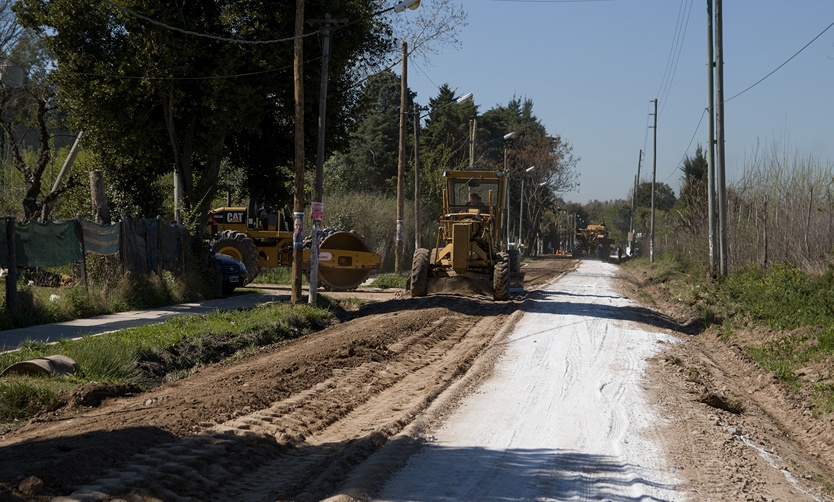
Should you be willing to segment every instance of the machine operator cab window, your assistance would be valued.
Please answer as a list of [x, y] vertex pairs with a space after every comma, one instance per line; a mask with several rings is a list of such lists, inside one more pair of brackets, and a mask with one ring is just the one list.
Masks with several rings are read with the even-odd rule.
[[495, 199], [498, 195], [498, 184], [494, 182], [475, 179], [461, 179], [452, 181], [452, 196], [450, 202], [452, 212], [471, 212], [483, 214], [489, 214], [491, 206], [497, 205]]

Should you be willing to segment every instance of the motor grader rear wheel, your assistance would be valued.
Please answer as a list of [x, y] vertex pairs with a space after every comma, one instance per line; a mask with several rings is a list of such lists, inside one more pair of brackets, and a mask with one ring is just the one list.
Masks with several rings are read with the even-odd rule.
[[259, 273], [260, 267], [257, 247], [249, 237], [243, 233], [231, 230], [223, 230], [214, 241], [212, 248], [214, 252], [226, 255], [236, 259], [244, 264], [247, 270], [246, 280], [246, 284], [250, 283], [256, 278]]
[[417, 248], [414, 253], [412, 263], [412, 269], [410, 279], [410, 291], [412, 297], [422, 297], [427, 295], [428, 289], [428, 274], [430, 266], [429, 262], [430, 256], [429, 250], [422, 248]]
[[505, 301], [509, 299], [510, 277], [510, 260], [507, 253], [502, 252], [497, 254], [493, 272], [493, 298], [497, 301]]

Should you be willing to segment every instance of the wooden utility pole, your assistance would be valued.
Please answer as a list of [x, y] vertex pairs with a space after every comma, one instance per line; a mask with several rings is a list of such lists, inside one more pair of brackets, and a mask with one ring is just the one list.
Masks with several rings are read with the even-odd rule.
[[295, 169], [294, 192], [294, 225], [291, 302], [295, 304], [300, 303], [302, 298], [302, 285], [303, 235], [304, 199], [304, 100], [303, 77], [303, 37], [304, 15], [304, 0], [296, 0], [295, 36], [294, 43], [294, 87], [295, 109]]
[[404, 241], [403, 219], [404, 207], [404, 183], [406, 156], [406, 120], [407, 92], [407, 43], [404, 39], [402, 42], [402, 64], [401, 87], [400, 115], [399, 130], [398, 166], [397, 189], [397, 206], [395, 244], [395, 274], [399, 274], [401, 269]]
[[707, 180], [708, 190], [708, 211], [710, 275], [713, 279], [716, 275], [716, 237], [715, 188], [716, 184], [715, 175], [715, 92], [714, 76], [715, 66], [714, 62], [713, 15], [712, 5], [714, 0], [707, 0], [707, 18], [708, 36], [707, 40], [708, 60], [708, 102], [707, 106], [708, 116], [708, 148], [707, 152], [708, 172]]
[[475, 148], [476, 137], [477, 123], [477, 118], [470, 119], [470, 137], [469, 146], [470, 150], [469, 167], [470, 169], [474, 168]]
[[728, 273], [728, 257], [727, 234], [726, 207], [725, 149], [724, 100], [723, 67], [723, 23], [722, 0], [715, 0], [715, 35], [716, 77], [716, 154], [717, 158], [716, 175], [718, 206], [718, 233], [720, 260], [720, 274], [725, 277]]
[[658, 99], [653, 99], [654, 107], [654, 117], [653, 134], [654, 138], [653, 151], [653, 169], [651, 191], [651, 217], [650, 240], [650, 263], [654, 263], [654, 250], [655, 234], [654, 230], [655, 226], [655, 217], [656, 167], [657, 163], [656, 159], [657, 153], [657, 115]]

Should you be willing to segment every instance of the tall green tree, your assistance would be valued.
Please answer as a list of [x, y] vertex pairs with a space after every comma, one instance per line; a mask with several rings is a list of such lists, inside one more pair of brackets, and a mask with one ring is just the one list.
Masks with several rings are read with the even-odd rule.
[[[120, 191], [126, 206], [150, 215], [162, 209], [157, 181], [176, 175], [184, 191], [182, 204], [191, 224], [198, 227], [211, 205], [223, 159], [246, 167], [251, 192], [277, 193], [284, 189], [279, 167], [291, 165], [293, 153], [293, 82], [292, 78], [294, 3], [274, 3], [263, 0], [174, 3], [157, 0], [129, 0], [116, 3], [93, 0], [21, 0], [15, 7], [21, 23], [44, 34], [58, 65], [52, 77], [59, 88], [58, 99], [68, 111], [71, 124], [87, 132], [87, 145], [94, 150]], [[372, 16], [374, 4], [361, 0], [308, 2], [307, 18], [324, 18], [325, 14], [358, 20], [334, 33], [328, 100], [328, 144], [333, 145], [345, 141], [345, 119], [355, 97], [351, 87], [357, 59], [377, 61], [395, 45], [387, 24]], [[319, 64], [305, 64], [307, 159], [315, 160]], [[305, 57], [313, 62], [320, 53], [320, 37], [306, 36]]]
[[702, 148], [699, 144], [694, 157], [686, 156], [681, 169], [684, 175], [679, 199], [677, 203], [677, 211], [680, 219], [679, 226], [685, 230], [698, 232], [707, 224], [708, 202], [707, 183], [708, 163]]
[[[655, 208], [663, 211], [667, 211], [673, 208], [677, 199], [672, 188], [668, 184], [660, 182], [655, 184]], [[651, 208], [652, 182], [643, 182], [638, 185], [636, 194], [635, 203], [636, 207]]]
[[357, 119], [354, 130], [349, 135], [348, 148], [330, 160], [328, 173], [332, 189], [339, 191], [360, 191], [372, 193], [388, 193], [396, 187], [399, 155], [398, 147], [399, 135], [401, 81], [399, 77], [389, 70], [373, 76], [367, 80], [363, 86], [356, 112]]
[[458, 103], [457, 99], [461, 97], [446, 83], [439, 88], [437, 95], [429, 100], [424, 126], [420, 134], [420, 158], [424, 195], [440, 200], [443, 186], [442, 175], [444, 171], [463, 168], [469, 165], [469, 149], [470, 121], [477, 117], [477, 107], [471, 99]]
[[62, 127], [62, 115], [59, 111], [55, 87], [47, 78], [52, 60], [43, 43], [43, 39], [30, 30], [22, 30], [6, 56], [10, 68], [19, 70], [19, 78], [5, 79], [0, 83], [0, 127], [3, 133], [2, 157], [9, 160], [10, 164], [19, 174], [22, 180], [22, 189], [20, 195], [24, 219], [46, 216], [49, 204], [78, 182], [75, 177], [66, 178], [52, 187], [44, 187], [46, 170], [52, 165], [55, 146], [55, 132]]

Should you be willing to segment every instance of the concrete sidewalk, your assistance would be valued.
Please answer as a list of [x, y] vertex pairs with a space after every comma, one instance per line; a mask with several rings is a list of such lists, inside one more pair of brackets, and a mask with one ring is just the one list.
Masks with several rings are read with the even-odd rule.
[[0, 351], [15, 350], [24, 340], [33, 340], [52, 342], [65, 338], [76, 338], [89, 335], [100, 334], [127, 328], [161, 322], [169, 318], [180, 315], [192, 315], [205, 314], [220, 310], [232, 310], [252, 308], [257, 304], [281, 300], [287, 301], [290, 297], [286, 294], [264, 293], [237, 294], [227, 298], [220, 298], [194, 303], [182, 304], [142, 311], [131, 311], [59, 323], [38, 325], [10, 330], [0, 331]]

